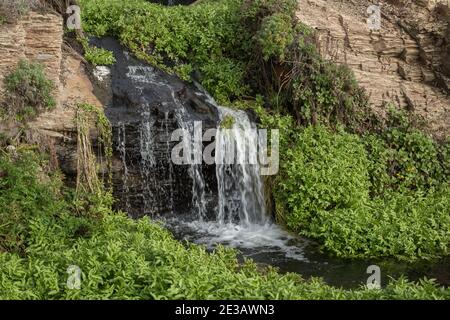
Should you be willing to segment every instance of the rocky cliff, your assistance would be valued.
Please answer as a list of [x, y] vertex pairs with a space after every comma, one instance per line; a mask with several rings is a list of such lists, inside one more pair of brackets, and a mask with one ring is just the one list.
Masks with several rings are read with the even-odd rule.
[[[66, 170], [71, 171], [75, 170], [76, 126], [74, 121], [75, 111], [75, 106], [80, 103], [90, 103], [98, 106], [102, 105], [93, 92], [93, 87], [85, 71], [85, 65], [82, 57], [63, 42], [63, 19], [59, 14], [31, 12], [14, 24], [6, 23], [0, 27], [0, 93], [4, 75], [14, 68], [21, 59], [37, 62], [43, 65], [47, 77], [53, 81], [56, 87], [54, 94], [58, 104], [52, 111], [41, 114], [38, 118], [27, 124], [25, 132], [31, 141], [48, 145], [52, 150]], [[17, 133], [18, 127], [14, 122], [1, 121], [0, 126], [0, 132], [12, 138]]]
[[59, 87], [60, 79], [62, 51], [61, 49], [63, 30], [63, 22], [60, 16], [53, 14], [43, 14], [32, 12], [15, 24], [5, 24], [0, 27], [0, 90], [3, 83], [3, 78], [6, 73], [17, 65], [21, 59], [25, 59], [39, 62], [44, 66], [47, 76]]
[[336, 62], [349, 65], [354, 72], [358, 81], [367, 91], [374, 109], [380, 114], [384, 114], [388, 103], [411, 110], [425, 119], [430, 131], [437, 137], [447, 137], [450, 133], [450, 73], [449, 4], [445, 1], [422, 0], [418, 1], [404, 1], [400, 0], [380, 2], [381, 14], [381, 29], [377, 31], [369, 29], [367, 22], [368, 15], [367, 8], [377, 1], [355, 0], [299, 0], [297, 17], [307, 25], [316, 29], [316, 43], [323, 57]]

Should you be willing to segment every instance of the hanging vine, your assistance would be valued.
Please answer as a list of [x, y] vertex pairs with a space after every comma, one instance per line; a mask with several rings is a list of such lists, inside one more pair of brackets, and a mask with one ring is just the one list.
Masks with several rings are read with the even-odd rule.
[[[77, 141], [77, 170], [76, 189], [77, 197], [82, 194], [89, 194], [100, 195], [105, 191], [111, 191], [112, 185], [112, 141], [111, 126], [108, 120], [100, 108], [89, 104], [79, 104], [76, 111]], [[98, 153], [96, 157], [91, 141], [91, 130], [94, 126], [97, 131], [97, 137]], [[101, 177], [98, 175], [101, 171]]]

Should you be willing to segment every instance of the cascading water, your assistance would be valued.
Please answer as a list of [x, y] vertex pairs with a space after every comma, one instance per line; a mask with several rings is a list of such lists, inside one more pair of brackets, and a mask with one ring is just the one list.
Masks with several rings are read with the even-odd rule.
[[218, 203], [217, 222], [222, 223], [238, 222], [236, 223], [247, 226], [254, 224], [264, 225], [268, 220], [265, 207], [263, 183], [260, 174], [260, 167], [256, 158], [257, 148], [259, 141], [255, 124], [251, 123], [246, 113], [242, 111], [237, 111], [222, 107], [218, 107], [220, 120], [231, 119], [232, 123], [231, 128], [219, 128], [216, 138], [216, 152], [215, 156], [217, 181], [218, 185]]
[[[191, 232], [187, 231], [181, 226], [179, 217], [169, 220], [169, 225], [185, 237], [195, 242], [205, 244], [211, 248], [220, 243], [239, 248], [250, 254], [276, 252], [281, 252], [284, 256], [294, 259], [305, 261], [301, 247], [292, 245], [289, 243], [293, 238], [281, 228], [272, 222], [270, 217], [266, 211], [265, 204], [264, 190], [260, 167], [257, 157], [260, 142], [256, 125], [251, 122], [246, 112], [220, 106], [197, 84], [201, 96], [217, 108], [219, 115], [218, 128], [215, 139], [215, 172], [217, 183], [217, 203], [214, 214], [210, 215], [210, 220], [196, 219], [188, 221], [184, 224]], [[227, 119], [232, 122], [231, 126], [220, 127]]]
[[[183, 129], [193, 136], [195, 131], [193, 120], [204, 121], [214, 124], [217, 120], [217, 113], [212, 113], [215, 107], [204, 104], [195, 97], [195, 92], [174, 77], [171, 77], [152, 67], [144, 64], [132, 57], [111, 39], [101, 40], [114, 51], [118, 62], [111, 71], [112, 93], [112, 107], [108, 110], [113, 126], [113, 130], [117, 130], [116, 150], [122, 164], [121, 173], [121, 183], [115, 188], [121, 201], [119, 208], [125, 209], [132, 216], [172, 214], [176, 212], [194, 211], [202, 218], [206, 218], [207, 204], [213, 202], [209, 185], [213, 188], [214, 182], [207, 185], [203, 171], [208, 171], [199, 163], [190, 162], [182, 166], [175, 166], [171, 158], [171, 153], [175, 143], [171, 138], [172, 132], [177, 129]], [[184, 147], [190, 158], [201, 153], [197, 145], [187, 139]], [[185, 203], [188, 197], [191, 204]]]
[[126, 159], [126, 133], [125, 124], [121, 122], [118, 123], [117, 151], [119, 152], [121, 160], [122, 160], [123, 172], [123, 179], [122, 177], [123, 184], [122, 186], [124, 191], [125, 197], [125, 209], [127, 213], [130, 209], [130, 205], [128, 196], [129, 192], [128, 179], [128, 169]]
[[[188, 139], [190, 140], [183, 141], [185, 150], [188, 154], [188, 157], [190, 161], [190, 164], [188, 172], [192, 180], [192, 202], [194, 209], [197, 213], [200, 219], [204, 219], [206, 216], [205, 182], [205, 180], [202, 171], [201, 164], [199, 164], [193, 159], [196, 155], [201, 154], [201, 150], [198, 150], [197, 144], [195, 143], [195, 139]], [[180, 108], [175, 113], [179, 124], [182, 129], [187, 131], [192, 138], [196, 135], [195, 131], [194, 123], [188, 120], [187, 113], [185, 108]]]

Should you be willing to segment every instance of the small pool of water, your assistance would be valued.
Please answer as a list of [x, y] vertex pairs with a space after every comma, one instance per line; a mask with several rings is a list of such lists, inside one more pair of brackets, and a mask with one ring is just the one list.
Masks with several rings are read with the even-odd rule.
[[388, 282], [390, 277], [397, 278], [403, 275], [412, 280], [417, 280], [425, 276], [436, 279], [439, 284], [450, 286], [450, 259], [445, 259], [435, 262], [423, 262], [414, 264], [387, 260], [352, 260], [335, 258], [320, 251], [320, 247], [316, 242], [300, 237], [288, 232], [279, 226], [273, 223], [245, 226], [231, 223], [227, 224], [221, 224], [214, 221], [198, 221], [179, 216], [166, 216], [162, 221], [178, 240], [183, 240], [204, 245], [211, 251], [219, 244], [238, 249], [241, 253], [238, 259], [250, 258], [260, 265], [271, 265], [279, 268], [280, 272], [293, 272], [301, 274], [304, 278], [317, 277], [323, 278], [328, 284], [345, 288], [356, 288], [366, 283], [368, 277], [367, 268], [371, 265], [378, 265], [381, 270], [381, 285], [385, 286]]

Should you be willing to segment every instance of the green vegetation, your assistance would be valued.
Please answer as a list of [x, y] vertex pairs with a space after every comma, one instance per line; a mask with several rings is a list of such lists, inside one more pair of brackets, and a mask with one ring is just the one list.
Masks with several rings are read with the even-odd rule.
[[[243, 72], [242, 67], [237, 58], [240, 54], [239, 49], [245, 33], [235, 31], [239, 28], [239, 0], [215, 1], [205, 1], [197, 5], [184, 7], [180, 6], [167, 7], [141, 0], [127, 1], [113, 0], [109, 1], [105, 0], [94, 1], [82, 0], [82, 18], [85, 31], [96, 36], [114, 35], [138, 56], [170, 72], [177, 71], [182, 78], [188, 78], [188, 72], [194, 68], [204, 73], [205, 86], [219, 97], [224, 98], [242, 95], [245, 91], [241, 76]], [[165, 61], [171, 61], [172, 68], [166, 65]]]
[[40, 64], [21, 60], [16, 69], [4, 77], [5, 94], [2, 102], [1, 102], [3, 117], [14, 117], [19, 121], [26, 121], [36, 116], [39, 112], [48, 110], [54, 107], [56, 103], [53, 96], [54, 85], [52, 81], [47, 78]]
[[[287, 46], [290, 38], [286, 39], [275, 34], [279, 29], [277, 23], [285, 17], [279, 16], [261, 22], [264, 28], [257, 36], [252, 21], [261, 19], [272, 14], [271, 6], [273, 5], [284, 12], [288, 11], [285, 6], [288, 1], [292, 5], [296, 1], [289, 0], [278, 3], [271, 0], [259, 1], [227, 0], [223, 1], [209, 0], [190, 6], [179, 6], [167, 7], [140, 0], [129, 1], [109, 0], [82, 0], [82, 18], [85, 31], [96, 36], [112, 35], [116, 37], [139, 57], [169, 72], [176, 72], [182, 79], [188, 79], [191, 71], [195, 70], [199, 72], [199, 80], [220, 103], [229, 103], [250, 94], [256, 87], [250, 83], [257, 81], [258, 75], [254, 72], [257, 67], [259, 71], [258, 61], [254, 59], [253, 49], [263, 46], [266, 53], [277, 49], [273, 46], [265, 48], [272, 40]], [[284, 30], [288, 29], [289, 20], [282, 21]]]
[[[238, 264], [235, 251], [221, 247], [213, 253], [207, 253], [202, 246], [183, 244], [173, 239], [170, 233], [147, 218], [136, 221], [127, 218], [124, 214], [112, 212], [106, 201], [96, 203], [92, 208], [96, 213], [90, 217], [73, 214], [74, 192], [63, 187], [60, 174], [51, 173], [46, 168], [46, 160], [27, 148], [19, 147], [16, 156], [1, 151], [0, 160], [0, 220], [0, 235], [2, 245], [0, 255], [0, 298], [7, 299], [322, 299], [450, 299], [450, 289], [438, 288], [431, 280], [423, 280], [418, 283], [412, 283], [402, 279], [392, 281], [384, 290], [345, 290], [331, 287], [316, 279], [305, 281], [295, 274], [279, 274], [273, 269], [259, 270], [250, 260], [242, 265]], [[71, 264], [80, 267], [82, 274], [80, 290], [70, 290], [66, 284], [70, 275], [66, 272]]]
[[226, 115], [221, 122], [220, 127], [220, 128], [225, 129], [232, 129], [235, 122], [235, 121], [234, 117], [230, 115]]
[[[81, 0], [84, 30], [95, 36], [115, 36], [138, 57], [189, 80], [194, 74], [220, 103], [255, 110], [259, 115], [262, 127], [281, 129], [280, 174], [270, 180], [269, 188], [274, 195], [277, 220], [300, 234], [320, 240], [326, 250], [338, 256], [356, 258], [393, 257], [410, 260], [448, 255], [450, 240], [450, 192], [448, 183], [450, 172], [450, 142], [438, 143], [417, 128], [404, 113], [392, 111], [384, 122], [371, 114], [365, 93], [358, 86], [350, 70], [323, 60], [315, 50], [313, 32], [295, 19], [296, 0], [206, 0], [191, 6], [165, 7], [142, 0]], [[74, 190], [63, 185], [61, 173], [50, 170], [45, 156], [33, 150], [38, 148], [20, 145], [16, 154], [0, 150], [0, 298], [9, 299], [287, 299], [450, 299], [450, 289], [439, 288], [430, 280], [412, 283], [402, 279], [392, 281], [384, 290], [345, 290], [328, 286], [318, 279], [306, 281], [295, 274], [280, 274], [271, 268], [261, 270], [251, 260], [238, 265], [235, 251], [221, 248], [210, 254], [201, 246], [178, 242], [160, 225], [146, 218], [134, 221], [111, 209], [110, 176], [98, 177], [111, 171], [111, 128], [103, 113], [93, 105], [81, 104], [76, 111], [77, 139], [77, 184]], [[2, 105], [5, 115], [26, 120], [54, 106], [53, 85], [45, 76], [40, 65], [22, 61], [17, 69], [5, 77], [5, 101]], [[86, 38], [81, 38], [86, 59], [94, 65], [114, 64], [113, 54], [106, 50], [90, 46]], [[81, 290], [69, 290], [66, 285], [69, 265], [78, 265], [83, 272]], [[90, 132], [94, 125], [98, 131], [98, 151], [92, 149]], [[1, 5], [26, 2], [11, 0], [0, 4], [0, 22], [9, 21]], [[227, 116], [220, 127], [230, 128], [235, 120]], [[105, 159], [97, 158], [94, 154], [103, 154]]]
[[140, 0], [129, 1], [107, 0], [81, 0], [84, 30], [96, 36], [115, 36], [139, 57], [169, 72], [177, 72], [181, 78], [188, 79], [191, 72], [195, 69], [201, 83], [219, 102], [228, 105], [243, 98], [264, 94], [279, 111], [291, 113], [302, 124], [325, 122], [333, 124], [341, 120], [360, 126], [365, 122], [367, 101], [364, 93], [358, 87], [351, 72], [346, 68], [323, 61], [315, 50], [312, 31], [297, 21], [295, 15], [297, 0], [229, 0], [221, 1], [209, 0], [190, 6], [167, 7]]
[[[321, 126], [315, 127], [310, 126], [302, 130], [298, 135], [294, 149], [286, 151], [287, 161], [282, 162], [281, 174], [276, 178], [275, 197], [280, 218], [292, 229], [304, 235], [321, 240], [325, 248], [339, 256], [369, 258], [394, 256], [401, 259], [429, 258], [448, 254], [450, 239], [450, 206], [449, 187], [441, 182], [434, 188], [428, 188], [419, 172], [409, 178], [389, 169], [385, 166], [390, 160], [376, 157], [369, 159], [364, 142], [356, 135], [341, 131], [333, 132]], [[421, 157], [420, 153], [414, 152], [415, 148], [408, 154], [406, 149], [400, 148], [406, 155], [407, 171], [420, 170], [421, 166], [414, 163], [412, 157]], [[423, 151], [432, 142], [421, 136], [423, 143], [419, 145]], [[382, 144], [381, 140], [369, 140], [374, 149]], [[383, 149], [382, 153], [389, 153], [389, 150]], [[397, 190], [397, 184], [402, 188]]]
[[115, 63], [115, 58], [112, 52], [102, 48], [95, 47], [90, 45], [87, 38], [83, 37], [79, 37], [78, 40], [82, 45], [84, 52], [84, 56], [88, 62], [95, 66], [101, 65], [106, 66], [111, 65]]

